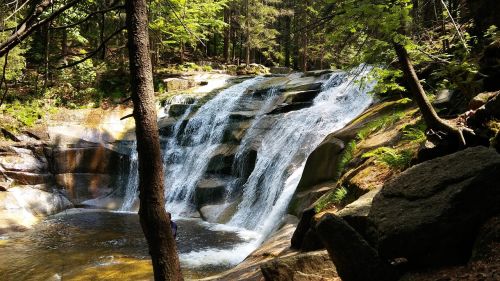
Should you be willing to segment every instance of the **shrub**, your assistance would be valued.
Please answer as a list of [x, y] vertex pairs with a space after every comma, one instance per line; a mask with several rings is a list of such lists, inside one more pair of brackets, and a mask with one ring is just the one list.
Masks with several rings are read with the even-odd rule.
[[425, 123], [420, 120], [420, 121], [413, 125], [407, 125], [402, 128], [403, 137], [402, 138], [403, 140], [408, 141], [414, 143], [420, 143], [426, 140], [426, 135], [425, 133], [426, 127]]
[[348, 190], [344, 187], [343, 188], [342, 186], [327, 194], [321, 198], [319, 200], [315, 206], [315, 210], [317, 214], [318, 213], [328, 208], [333, 205], [341, 205], [344, 201], [348, 194]]
[[363, 158], [375, 157], [376, 161], [380, 162], [396, 170], [403, 170], [410, 166], [411, 160], [414, 154], [411, 150], [407, 150], [407, 149], [399, 151], [395, 149], [387, 147], [380, 147], [362, 155]]
[[347, 165], [352, 159], [354, 155], [354, 153], [356, 149], [356, 142], [353, 140], [346, 145], [339, 158], [339, 160], [337, 164], [336, 179], [339, 179], [342, 173]]

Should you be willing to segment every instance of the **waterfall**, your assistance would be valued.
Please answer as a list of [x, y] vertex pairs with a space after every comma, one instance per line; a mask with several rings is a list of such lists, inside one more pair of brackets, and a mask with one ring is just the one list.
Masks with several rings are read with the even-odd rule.
[[165, 174], [166, 188], [166, 206], [171, 213], [176, 216], [184, 215], [196, 210], [193, 204], [193, 197], [197, 184], [204, 175], [208, 164], [215, 151], [219, 148], [223, 139], [224, 132], [229, 124], [229, 116], [236, 107], [238, 102], [244, 97], [249, 87], [265, 79], [260, 76], [230, 87], [222, 91], [215, 97], [200, 108], [195, 115], [190, 118], [185, 126], [182, 136], [176, 136], [170, 142], [164, 155], [166, 166]]
[[[245, 243], [236, 245], [231, 249], [207, 248], [181, 255], [181, 260], [185, 263], [217, 264], [222, 263], [236, 264], [240, 262], [266, 239], [278, 227], [285, 216], [288, 205], [300, 180], [307, 157], [324, 139], [327, 135], [343, 127], [371, 104], [373, 98], [366, 93], [372, 90], [374, 83], [361, 84], [357, 81], [366, 76], [370, 68], [362, 66], [350, 72], [335, 72], [324, 81], [320, 92], [309, 107], [282, 113], [275, 111], [278, 101], [283, 100], [282, 91], [278, 88], [272, 88], [265, 92], [250, 94], [268, 79], [263, 77], [253, 78], [220, 91], [216, 96], [200, 107], [194, 101], [183, 98], [173, 98], [171, 102], [190, 104], [184, 114], [168, 127], [168, 136], [162, 135], [162, 147], [165, 172], [165, 182], [166, 208], [176, 217], [190, 217], [200, 206], [195, 198], [197, 186], [204, 177], [211, 177], [209, 163], [223, 146], [228, 145], [227, 133], [232, 131], [234, 124], [245, 124], [245, 128], [239, 137], [241, 141], [233, 141], [231, 145], [235, 148], [231, 174], [224, 185], [226, 193], [222, 204], [214, 203], [215, 217], [223, 213], [228, 222], [220, 227], [239, 231], [249, 237]], [[133, 148], [125, 201], [121, 210], [130, 210], [137, 196], [137, 157]]]
[[260, 232], [263, 239], [271, 233], [279, 223], [284, 215], [289, 202], [295, 191], [308, 155], [319, 145], [328, 134], [341, 128], [361, 113], [372, 102], [372, 98], [365, 93], [370, 91], [373, 85], [367, 85], [363, 88], [354, 81], [357, 77], [364, 77], [368, 70], [362, 67], [350, 74], [342, 72], [334, 73], [324, 85], [321, 93], [315, 98], [312, 106], [304, 109], [283, 114], [263, 136], [253, 135], [250, 129], [246, 138], [263, 138], [257, 153], [257, 161], [254, 169], [244, 186], [242, 199], [237, 211], [230, 221], [230, 225], [242, 227]]
[[[361, 85], [354, 81], [366, 76], [369, 69], [364, 66], [350, 72], [335, 72], [324, 83], [320, 93], [313, 101], [312, 106], [303, 109], [277, 114], [269, 114], [280, 97], [280, 89], [272, 88], [262, 96], [254, 96], [247, 94], [249, 88], [263, 82], [267, 78], [257, 77], [232, 86], [223, 90], [193, 113], [196, 103], [190, 105], [182, 116], [178, 118], [168, 136], [162, 137], [166, 188], [166, 208], [175, 216], [188, 216], [196, 210], [194, 197], [197, 185], [205, 176], [208, 164], [216, 152], [224, 144], [224, 135], [230, 125], [231, 115], [240, 112], [252, 112], [253, 119], [241, 140], [235, 154], [232, 171], [232, 176], [243, 182], [231, 181], [226, 187], [226, 203], [237, 202], [237, 209], [226, 225], [258, 232], [262, 240], [275, 230], [283, 217], [301, 176], [307, 157], [323, 140], [329, 134], [341, 128], [361, 113], [372, 101], [371, 95], [365, 94], [373, 88], [373, 84]], [[137, 162], [135, 148], [131, 158], [130, 170], [125, 200], [121, 210], [130, 210], [137, 195]], [[247, 167], [247, 159], [252, 150], [256, 154], [255, 167]], [[253, 107], [247, 103], [253, 103]]]
[[128, 177], [126, 178], [126, 182], [124, 182], [125, 186], [125, 192], [124, 199], [122, 205], [119, 209], [119, 211], [130, 211], [134, 209], [134, 205], [138, 198], [138, 161], [137, 144], [135, 140], [132, 146], [131, 145], [129, 156], [130, 154], [129, 161], [130, 161], [128, 169]]

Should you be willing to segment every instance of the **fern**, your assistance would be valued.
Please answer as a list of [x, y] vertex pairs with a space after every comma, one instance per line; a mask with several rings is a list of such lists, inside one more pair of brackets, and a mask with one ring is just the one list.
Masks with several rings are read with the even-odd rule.
[[367, 158], [374, 157], [377, 161], [382, 163], [396, 170], [403, 170], [410, 166], [411, 160], [413, 157], [413, 152], [410, 150], [403, 150], [399, 151], [388, 147], [380, 147], [362, 155], [363, 158]]

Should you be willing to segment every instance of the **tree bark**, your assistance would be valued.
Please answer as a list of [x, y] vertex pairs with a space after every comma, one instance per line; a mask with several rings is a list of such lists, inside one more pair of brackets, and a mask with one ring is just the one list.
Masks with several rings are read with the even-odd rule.
[[229, 58], [229, 51], [230, 41], [231, 27], [232, 29], [231, 22], [231, 12], [229, 7], [224, 8], [224, 21], [227, 25], [224, 30], [223, 50], [224, 62], [228, 64]]
[[51, 14], [44, 18], [40, 20], [39, 18], [47, 8], [51, 6], [53, 2], [49, 0], [41, 0], [33, 2], [31, 11], [26, 18], [15, 28], [13, 33], [3, 42], [0, 43], [0, 57], [2, 57], [9, 51], [15, 47], [26, 38], [39, 28], [45, 25], [52, 20], [68, 9], [78, 4], [81, 0], [74, 0], [69, 2]]
[[423, 88], [414, 69], [406, 49], [403, 45], [394, 42], [393, 45], [403, 72], [407, 82], [409, 84], [410, 90], [417, 104], [428, 129], [443, 132], [448, 136], [452, 138], [461, 145], [465, 146], [466, 144], [463, 134], [463, 131], [471, 132], [463, 128], [459, 129], [447, 123], [439, 117], [429, 101]]
[[170, 221], [166, 213], [165, 208], [163, 173], [163, 168], [161, 158], [153, 84], [152, 69], [149, 51], [147, 5], [145, 0], [126, 0], [126, 19], [128, 31], [128, 43], [130, 67], [132, 98], [134, 105], [134, 117], [136, 124], [136, 132], [139, 167], [139, 178], [140, 204], [139, 215], [142, 228], [149, 246], [149, 250], [152, 260], [155, 281], [163, 281], [170, 280], [174, 281], [183, 280], [181, 272], [174, 238], [170, 226]]
[[250, 34], [250, 17], [249, 4], [249, 0], [245, 0], [245, 8], [246, 16], [245, 20], [246, 38], [246, 56], [245, 60], [247, 67], [250, 63], [250, 50], [251, 52], [250, 39], [251, 35]]

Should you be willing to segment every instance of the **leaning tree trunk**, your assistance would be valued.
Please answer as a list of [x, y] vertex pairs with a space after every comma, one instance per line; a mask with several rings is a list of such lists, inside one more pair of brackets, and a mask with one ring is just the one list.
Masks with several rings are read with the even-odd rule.
[[402, 69], [407, 82], [409, 84], [410, 90], [417, 104], [428, 129], [442, 132], [453, 140], [458, 142], [459, 145], [465, 146], [466, 144], [463, 134], [463, 132], [470, 132], [470, 130], [463, 128], [457, 128], [447, 123], [439, 117], [429, 101], [414, 69], [406, 49], [404, 46], [398, 43], [393, 43], [394, 48], [399, 60]]
[[178, 281], [183, 279], [181, 273], [175, 242], [164, 206], [165, 201], [164, 196], [163, 170], [160, 152], [159, 133], [157, 124], [153, 85], [152, 68], [149, 53], [149, 47], [147, 5], [145, 0], [126, 0], [126, 19], [128, 31], [128, 41], [132, 96], [136, 126], [137, 147], [139, 162], [139, 178], [140, 204], [139, 215], [142, 228], [149, 246], [149, 250], [152, 260], [155, 281], [162, 281], [169, 280]]

